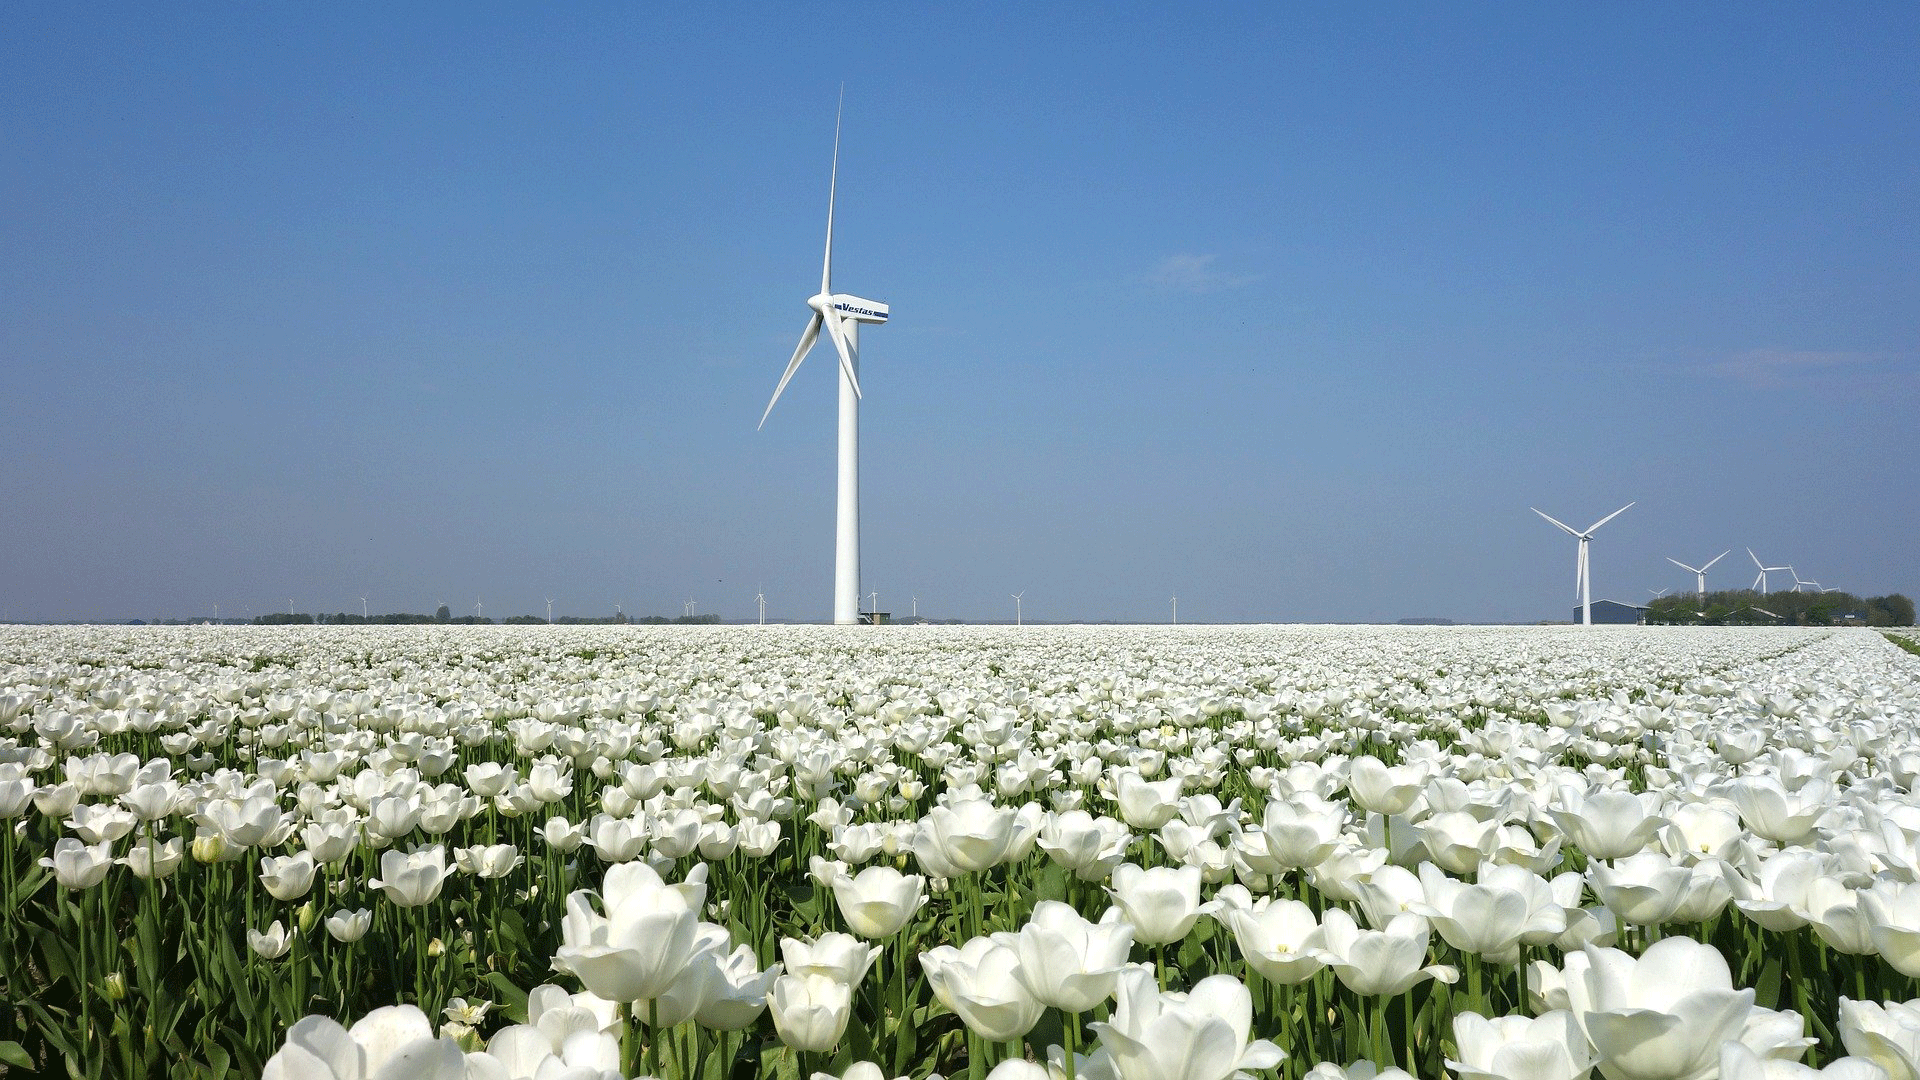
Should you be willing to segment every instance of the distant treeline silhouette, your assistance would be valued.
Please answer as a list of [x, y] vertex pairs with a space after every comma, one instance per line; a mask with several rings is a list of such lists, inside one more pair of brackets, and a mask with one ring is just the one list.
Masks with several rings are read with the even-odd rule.
[[1762, 594], [1752, 590], [1711, 591], [1702, 596], [1692, 592], [1655, 599], [1646, 606], [1647, 623], [1698, 625], [1788, 625], [1830, 626], [1834, 625], [1911, 626], [1915, 624], [1915, 604], [1902, 594], [1863, 598], [1844, 592], [1774, 592]]
[[[404, 625], [427, 624], [465, 625], [535, 625], [549, 623], [547, 617], [528, 614], [505, 617], [500, 619], [474, 615], [453, 616], [444, 605], [435, 614], [397, 613], [364, 616], [347, 613], [276, 613], [256, 616], [250, 621], [257, 625]], [[716, 614], [670, 617], [658, 615], [636, 617], [622, 614], [603, 616], [557, 616], [551, 621], [557, 625], [718, 625], [723, 620]]]

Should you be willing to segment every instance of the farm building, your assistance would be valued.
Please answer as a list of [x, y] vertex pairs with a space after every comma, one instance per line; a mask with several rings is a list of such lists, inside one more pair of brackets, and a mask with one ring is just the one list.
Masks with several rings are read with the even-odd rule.
[[[1595, 624], [1637, 624], [1643, 621], [1647, 610], [1644, 606], [1636, 605], [1605, 599], [1591, 601], [1591, 622]], [[1575, 622], [1581, 621], [1581, 607], [1575, 606], [1573, 613]]]

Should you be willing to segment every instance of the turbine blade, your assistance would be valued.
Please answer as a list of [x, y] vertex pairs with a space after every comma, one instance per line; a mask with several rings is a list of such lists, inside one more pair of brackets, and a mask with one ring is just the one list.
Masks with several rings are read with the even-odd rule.
[[1666, 560], [1681, 568], [1697, 574], [1704, 572], [1704, 568], [1697, 569], [1668, 557]]
[[863, 397], [844, 334], [839, 324], [839, 315], [835, 312], [827, 318], [826, 325], [840, 359], [841, 368], [851, 383], [857, 400]]
[[1540, 511], [1536, 508], [1530, 508], [1537, 514], [1566, 533], [1573, 536], [1578, 537], [1580, 534], [1563, 523]]
[[1586, 532], [1590, 534], [1636, 503], [1631, 502], [1603, 518], [1590, 527]]
[[1731, 552], [1729, 548], [1704, 565], [1699, 572], [1704, 572], [1712, 566], [1716, 562]]
[[1750, 548], [1746, 548], [1747, 551], [1757, 568], [1765, 569], [1763, 565], [1756, 555], [1752, 552]]
[[831, 295], [830, 278], [835, 191], [837, 184], [837, 156], [844, 99], [844, 85], [841, 91], [841, 98], [836, 110], [836, 128], [830, 180], [829, 211], [827, 222], [826, 241], [821, 287], [820, 291], [822, 295]]
[[809, 321], [791, 358], [762, 417], [757, 429], [762, 428], [774, 405], [816, 341], [822, 320], [819, 313], [815, 312]]

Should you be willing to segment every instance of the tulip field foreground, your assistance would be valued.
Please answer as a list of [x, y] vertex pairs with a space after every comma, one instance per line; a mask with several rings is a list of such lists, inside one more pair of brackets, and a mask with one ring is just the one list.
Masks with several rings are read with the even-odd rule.
[[0, 1063], [19, 1073], [94, 1077], [445, 1078], [1042, 1078], [1605, 1080], [1920, 1080], [1920, 657], [1867, 629], [1591, 627], [676, 627], [0, 627]]

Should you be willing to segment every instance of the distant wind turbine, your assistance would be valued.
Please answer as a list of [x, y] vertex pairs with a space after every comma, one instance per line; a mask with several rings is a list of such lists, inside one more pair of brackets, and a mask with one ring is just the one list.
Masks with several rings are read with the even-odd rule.
[[364, 596], [360, 597], [362, 601], [363, 609], [363, 620], [369, 617], [367, 604], [368, 602], [368, 598]]
[[756, 592], [756, 599], [759, 610], [759, 625], [765, 625], [766, 599], [763, 591]]
[[835, 556], [834, 620], [839, 626], [859, 623], [860, 556], [858, 474], [858, 409], [862, 397], [858, 377], [858, 330], [861, 323], [883, 324], [890, 318], [888, 305], [849, 294], [834, 294], [830, 284], [834, 197], [837, 184], [837, 155], [841, 122], [837, 111], [833, 161], [831, 169], [825, 255], [819, 292], [806, 301], [813, 313], [763, 415], [760, 427], [824, 328], [840, 359], [838, 442], [838, 473]]
[[1730, 553], [1730, 548], [1699, 567], [1694, 567], [1668, 557], [1668, 561], [1696, 575], [1697, 594], [1703, 597], [1705, 593], [1705, 573], [1715, 563]]
[[912, 605], [912, 617], [917, 619], [917, 595], [913, 595], [911, 599]]
[[1784, 566], [1767, 566], [1748, 548], [1748, 552], [1758, 571], [1753, 587], [1757, 588], [1763, 595], [1769, 592], [1769, 580], [1767, 575], [1771, 572], [1787, 571], [1791, 568]]
[[1177, 594], [1169, 599], [1172, 606], [1172, 616], [1171, 623], [1177, 625]]
[[295, 614], [294, 607], [294, 600], [291, 598], [289, 598], [289, 612], [290, 616]]
[[554, 602], [554, 598], [546, 598], [547, 612], [547, 618], [550, 626], [553, 622], [552, 607]]
[[476, 619], [480, 619], [483, 605], [478, 598], [476, 601]]
[[1662, 588], [1657, 590], [1651, 589], [1648, 590], [1652, 595], [1656, 599], [1663, 597], [1667, 592], [1671, 591], [1670, 588]]
[[1020, 593], [1010, 594], [1016, 603], [1016, 625], [1022, 625], [1021, 603], [1024, 595], [1024, 590]]
[[1533, 512], [1578, 540], [1578, 548], [1576, 566], [1576, 592], [1581, 602], [1583, 625], [1591, 625], [1591, 610], [1588, 548], [1592, 535], [1599, 528], [1636, 503], [1631, 502], [1596, 522], [1584, 531], [1577, 531], [1533, 507]]

